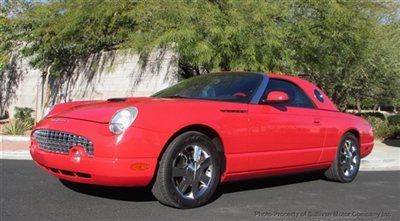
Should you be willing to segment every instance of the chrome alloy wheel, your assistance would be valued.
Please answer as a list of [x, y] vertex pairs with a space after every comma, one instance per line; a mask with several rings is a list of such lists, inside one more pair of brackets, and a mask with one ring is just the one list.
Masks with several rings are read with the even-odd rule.
[[359, 162], [360, 158], [357, 153], [356, 147], [354, 141], [350, 139], [346, 139], [348, 140], [345, 140], [344, 145], [342, 145], [340, 153], [340, 168], [342, 171], [344, 176], [349, 177], [353, 176], [357, 169]]
[[186, 147], [180, 152], [177, 155], [173, 162], [172, 167], [172, 175], [173, 183], [177, 191], [185, 198], [189, 199], [193, 199], [199, 197], [205, 193], [209, 186], [212, 179], [213, 169], [211, 158], [210, 154], [204, 149], [199, 145], [195, 144]]

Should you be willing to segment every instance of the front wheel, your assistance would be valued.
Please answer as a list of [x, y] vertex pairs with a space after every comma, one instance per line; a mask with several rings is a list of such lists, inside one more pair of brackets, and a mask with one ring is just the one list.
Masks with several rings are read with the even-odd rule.
[[344, 183], [353, 181], [357, 174], [360, 166], [360, 162], [361, 158], [359, 140], [351, 133], [346, 133], [343, 137], [338, 147], [336, 157], [334, 161], [330, 167], [325, 173], [327, 179]]
[[206, 203], [213, 195], [219, 183], [220, 175], [220, 156], [215, 146], [207, 136], [199, 132], [191, 131], [182, 134], [173, 140], [167, 148], [161, 159], [155, 182], [152, 191], [155, 197], [162, 203], [173, 207], [182, 208], [191, 208], [200, 206]]

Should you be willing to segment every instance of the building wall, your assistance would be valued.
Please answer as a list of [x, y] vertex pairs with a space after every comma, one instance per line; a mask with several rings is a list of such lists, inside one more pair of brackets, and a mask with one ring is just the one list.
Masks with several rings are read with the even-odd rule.
[[[139, 59], [139, 55], [133, 54], [127, 50], [102, 52], [95, 54], [84, 60], [78, 61], [70, 73], [60, 78], [50, 79], [51, 90], [50, 91], [50, 103], [58, 103], [81, 100], [99, 100], [115, 97], [138, 96], [148, 96], [175, 83], [179, 80], [178, 72], [177, 59], [176, 55], [170, 51], [161, 49], [150, 54], [149, 58], [144, 61]], [[14, 89], [14, 92], [9, 91], [8, 96], [10, 97], [9, 104], [5, 107], [8, 111], [11, 117], [14, 113], [14, 107], [29, 107], [35, 110], [39, 108], [46, 100], [43, 91], [43, 83], [42, 72], [31, 68], [27, 59], [18, 58], [14, 61], [14, 75], [16, 72], [20, 76], [17, 84]], [[8, 70], [5, 74], [6, 78], [1, 80], [6, 84], [12, 74]], [[41, 110], [34, 114], [39, 118], [41, 114]]]

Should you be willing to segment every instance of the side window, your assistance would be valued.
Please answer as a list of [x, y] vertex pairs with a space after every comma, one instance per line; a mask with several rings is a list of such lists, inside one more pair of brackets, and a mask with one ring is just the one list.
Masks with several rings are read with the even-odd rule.
[[303, 90], [296, 85], [290, 82], [283, 80], [273, 79], [269, 79], [269, 81], [265, 92], [264, 93], [263, 97], [266, 98], [271, 91], [282, 91], [288, 94], [290, 100], [283, 104], [289, 106], [297, 107], [310, 108], [314, 108], [314, 106], [312, 102], [307, 96]]
[[319, 102], [324, 103], [324, 98], [321, 92], [316, 89], [314, 91], [314, 95]]

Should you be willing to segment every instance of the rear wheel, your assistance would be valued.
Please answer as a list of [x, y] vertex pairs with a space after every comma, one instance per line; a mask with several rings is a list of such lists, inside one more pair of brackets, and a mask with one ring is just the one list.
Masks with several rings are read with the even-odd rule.
[[326, 178], [331, 180], [345, 183], [353, 181], [357, 174], [360, 166], [361, 155], [360, 154], [360, 147], [358, 139], [351, 133], [346, 133], [343, 137], [338, 147], [337, 153], [334, 161], [330, 167], [325, 173]]
[[201, 206], [207, 202], [213, 195], [219, 183], [220, 173], [220, 156], [215, 146], [207, 136], [198, 132], [191, 131], [182, 134], [173, 140], [164, 153], [160, 162], [156, 179], [152, 191], [154, 195], [161, 203], [178, 208], [189, 208]]

